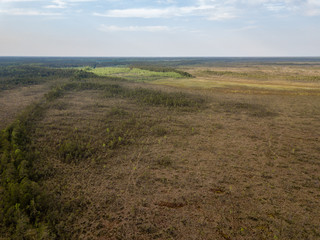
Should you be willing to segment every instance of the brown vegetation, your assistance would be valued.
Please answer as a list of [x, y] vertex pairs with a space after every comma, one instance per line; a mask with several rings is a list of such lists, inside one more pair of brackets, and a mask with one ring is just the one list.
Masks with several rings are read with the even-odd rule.
[[[196, 113], [143, 105], [124, 99], [104, 98], [99, 91], [86, 91], [75, 93], [70, 93], [56, 102], [57, 106], [66, 106], [62, 110], [54, 106], [40, 123], [34, 139], [38, 139], [36, 146], [41, 150], [43, 171], [53, 172], [44, 182], [45, 189], [54, 194], [56, 204], [61, 206], [58, 219], [62, 227], [57, 233], [70, 238], [151, 239], [200, 239], [268, 239], [272, 238], [287, 239], [315, 239], [319, 234], [317, 226], [319, 220], [319, 179], [317, 175], [319, 168], [318, 160], [320, 156], [317, 144], [318, 138], [316, 129], [319, 129], [319, 100], [315, 97], [250, 96], [239, 94], [226, 95], [210, 93], [206, 96], [210, 104], [209, 108]], [[73, 163], [65, 162], [61, 156], [57, 155], [61, 144], [66, 138], [72, 141], [81, 137], [87, 147], [83, 150], [91, 154]], [[116, 135], [118, 141], [121, 136], [123, 143], [114, 147], [107, 144], [113, 131], [121, 135]]]
[[[42, 190], [47, 193], [50, 207], [47, 222], [53, 238], [64, 239], [319, 239], [320, 205], [320, 163], [319, 133], [320, 127], [320, 97], [315, 95], [283, 94], [269, 90], [264, 94], [245, 94], [242, 88], [234, 87], [226, 89], [188, 89], [124, 82], [118, 87], [136, 95], [128, 95], [108, 90], [105, 86], [111, 87], [104, 82], [96, 88], [68, 88], [49, 103], [43, 116], [37, 120], [31, 135], [32, 147], [39, 157], [35, 159], [34, 165]], [[167, 98], [175, 102], [176, 98], [196, 100], [197, 105], [167, 105]], [[155, 104], [141, 88], [146, 89], [156, 89], [154, 93], [160, 94], [160, 104]], [[147, 97], [141, 98], [144, 93]]]

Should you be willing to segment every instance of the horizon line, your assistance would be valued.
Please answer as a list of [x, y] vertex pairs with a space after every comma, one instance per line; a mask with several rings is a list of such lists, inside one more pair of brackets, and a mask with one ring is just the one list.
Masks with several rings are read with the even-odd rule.
[[71, 56], [73, 55], [67, 56], [69, 55], [61, 56], [57, 56], [51, 55], [53, 56], [45, 56], [37, 55], [33, 56], [31, 55], [24, 55], [26, 56], [20, 55], [14, 55], [10, 56], [0, 56], [0, 58], [8, 58], [13, 57], [28, 58], [320, 58], [320, 54], [319, 56]]

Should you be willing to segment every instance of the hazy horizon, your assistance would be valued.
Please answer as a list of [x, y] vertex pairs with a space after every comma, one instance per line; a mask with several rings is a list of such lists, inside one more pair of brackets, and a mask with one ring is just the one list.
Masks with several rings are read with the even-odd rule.
[[194, 59], [202, 59], [200, 58], [209, 59], [233, 59], [231, 58], [238, 59], [317, 59], [317, 61], [320, 57], [320, 55], [318, 56], [79, 56], [70, 56], [64, 55], [66, 56], [58, 55], [54, 56], [54, 55], [50, 56], [49, 54], [48, 56], [42, 55], [34, 55], [36, 56], [30, 55], [9, 55], [5, 56], [5, 55], [1, 56], [0, 54], [0, 58], [103, 58], [107, 59], [122, 58], [133, 58], [131, 59], [140, 58], [145, 58], [149, 59], [153, 58], [166, 59], [189, 59], [187, 58]]

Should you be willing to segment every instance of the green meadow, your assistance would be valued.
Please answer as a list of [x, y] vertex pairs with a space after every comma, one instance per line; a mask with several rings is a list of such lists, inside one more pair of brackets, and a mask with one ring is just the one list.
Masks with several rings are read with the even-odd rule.
[[152, 81], [165, 78], [182, 78], [184, 77], [180, 74], [175, 72], [158, 72], [141, 69], [137, 68], [123, 67], [106, 67], [92, 68], [87, 67], [82, 69], [93, 73], [99, 76], [107, 76], [120, 77], [125, 78], [132, 81], [142, 82], [147, 81]]

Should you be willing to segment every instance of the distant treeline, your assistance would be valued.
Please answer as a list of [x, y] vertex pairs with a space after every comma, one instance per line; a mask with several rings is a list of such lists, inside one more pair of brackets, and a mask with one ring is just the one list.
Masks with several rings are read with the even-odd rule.
[[295, 65], [320, 65], [320, 57], [300, 57], [296, 58], [292, 57], [271, 57], [267, 58], [259, 57], [179, 57], [153, 57], [149, 58], [137, 57], [0, 57], [0, 66], [18, 65], [20, 66], [25, 64], [59, 68], [70, 67], [80, 67], [89, 66], [93, 67], [124, 66], [139, 64], [150, 64], [173, 67], [184, 66], [194, 66], [198, 65], [205, 66], [217, 66], [245, 64], [255, 64], [268, 65], [272, 64]]
[[311, 75], [293, 74], [276, 74], [268, 73], [260, 71], [254, 72], [245, 72], [225, 71], [220, 71], [206, 70], [202, 72], [207, 75], [222, 77], [223, 76], [251, 79], [263, 80], [274, 79], [280, 79], [292, 81], [309, 82], [319, 82], [320, 80], [320, 76]]
[[23, 65], [25, 66], [11, 66], [3, 67], [5, 66], [0, 67], [0, 77], [3, 78], [9, 77], [14, 78], [14, 77], [18, 78], [37, 77], [61, 76], [66, 77], [71, 77], [75, 70], [67, 69], [57, 69], [45, 67], [28, 65]]
[[31, 66], [26, 65], [22, 66], [9, 66], [5, 67], [5, 66], [0, 67], [0, 90], [12, 89], [19, 86], [25, 86], [39, 84], [52, 79], [58, 80], [56, 79], [73, 78], [81, 78], [96, 77], [95, 74], [88, 72], [80, 70], [74, 69], [66, 69], [52, 68], [37, 66]]
[[156, 65], [150, 65], [138, 64], [137, 64], [129, 66], [132, 68], [138, 68], [144, 70], [152, 71], [157, 72], [174, 72], [179, 74], [184, 77], [193, 77], [190, 73], [183, 71], [175, 69], [171, 67]]

